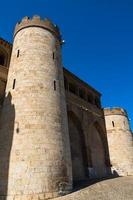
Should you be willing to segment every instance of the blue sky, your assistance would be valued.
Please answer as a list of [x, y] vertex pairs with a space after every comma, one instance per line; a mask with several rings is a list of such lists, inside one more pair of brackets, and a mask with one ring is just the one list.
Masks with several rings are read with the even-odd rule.
[[17, 0], [6, 0], [1, 2], [0, 21], [0, 36], [12, 42], [12, 38], [14, 27], [17, 21], [20, 21], [23, 16], [27, 15], [31, 17], [32, 15], [37, 14], [43, 18], [48, 17], [58, 24], [61, 30], [63, 37], [66, 42], [63, 48], [63, 58], [64, 66], [85, 81], [94, 87], [102, 93], [102, 103], [104, 107], [108, 107], [119, 106], [127, 109], [133, 128], [133, 96], [132, 85], [133, 81], [132, 77], [133, 71], [133, 1], [131, 0], [57, 0]]

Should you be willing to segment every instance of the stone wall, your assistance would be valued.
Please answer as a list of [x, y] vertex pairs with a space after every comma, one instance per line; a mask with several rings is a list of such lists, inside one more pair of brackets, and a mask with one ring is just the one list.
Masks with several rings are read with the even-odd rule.
[[[62, 151], [61, 143], [63, 138], [66, 151], [66, 156], [68, 169], [67, 170], [69, 179], [63, 179], [64, 185], [69, 182], [71, 184], [73, 175], [73, 181], [78, 181], [104, 177], [108, 175], [110, 171], [108, 148], [103, 111], [101, 107], [100, 98], [101, 94], [71, 73], [65, 69], [62, 73], [61, 62], [61, 57], [60, 46], [51, 33], [47, 32], [44, 34], [43, 30], [39, 28], [28, 28], [28, 32], [26, 29], [19, 31], [15, 38], [11, 63], [9, 74], [5, 100], [1, 122], [2, 126], [1, 131], [1, 141], [3, 141], [4, 132], [7, 132], [7, 138], [10, 137], [2, 146], [8, 146], [8, 148], [5, 155], [2, 150], [0, 155], [8, 160], [5, 163], [8, 169], [10, 161], [12, 161], [10, 169], [5, 177], [7, 186], [4, 192], [11, 194], [10, 198], [18, 191], [17, 196], [20, 197], [20, 192], [24, 190], [27, 194], [21, 195], [26, 198], [31, 196], [27, 182], [23, 183], [27, 176], [30, 175], [30, 179], [35, 172], [30, 169], [35, 167], [35, 170], [39, 167], [40, 172], [36, 171], [36, 174], [43, 174], [47, 173], [45, 179], [50, 175], [45, 182], [50, 189], [45, 193], [45, 198], [54, 196], [59, 194], [51, 192], [53, 187], [59, 181], [53, 180], [51, 182], [51, 173], [58, 174], [55, 170], [52, 171], [51, 166], [49, 165], [41, 171], [39, 153], [42, 154], [41, 165], [43, 162], [53, 163], [59, 152]], [[62, 109], [63, 117], [62, 125], [67, 123], [65, 116], [65, 104], [64, 106], [65, 98], [67, 101], [68, 122], [69, 128], [69, 135], [67, 132], [67, 125], [65, 132], [68, 134], [60, 140], [60, 134], [55, 134], [58, 136], [51, 137], [47, 127], [50, 125], [54, 132], [61, 130], [63, 134], [63, 127], [59, 128], [55, 122], [59, 122], [54, 118], [58, 113], [61, 114], [59, 109]], [[21, 176], [17, 175], [13, 177], [13, 172], [17, 171], [24, 163], [27, 170], [23, 175], [24, 165], [22, 169]], [[18, 180], [17, 176], [19, 176], [19, 182], [16, 188], [11, 187], [10, 178], [14, 180]], [[36, 188], [40, 187], [35, 184], [44, 179], [39, 176], [38, 178], [33, 177], [35, 181], [33, 184], [29, 183], [31, 188], [34, 184]], [[54, 166], [54, 169], [61, 171], [61, 173], [65, 173], [63, 165]], [[42, 37], [45, 41], [42, 48], [47, 50], [44, 53], [41, 49]], [[46, 134], [43, 133], [49, 133], [49, 136], [52, 143], [50, 144]], [[71, 166], [70, 149], [71, 147], [72, 167], [72, 175], [71, 172]], [[44, 157], [42, 151], [47, 155], [47, 160], [43, 161]], [[49, 121], [48, 117], [53, 118], [51, 126]], [[64, 78], [65, 80], [65, 84], [66, 94], [64, 94]], [[28, 151], [30, 150], [32, 157], [28, 157]], [[34, 164], [26, 164], [28, 159]], [[46, 118], [43, 111], [43, 108], [48, 115]], [[34, 154], [37, 155], [36, 161], [34, 161]], [[50, 155], [52, 155], [54, 161], [50, 160]], [[54, 155], [48, 153], [53, 151], [54, 146]], [[11, 121], [8, 127], [6, 121]], [[25, 139], [26, 135], [28, 135], [27, 141]], [[63, 97], [63, 101], [58, 99]], [[39, 139], [39, 145], [36, 143]], [[22, 183], [24, 188], [20, 187]], [[36, 198], [37, 194], [32, 196]], [[47, 90], [49, 86], [51, 90]], [[56, 162], [57, 164], [61, 164], [60, 162]], [[44, 196], [41, 192], [40, 196]], [[17, 159], [17, 165], [15, 164]], [[14, 166], [12, 168], [12, 162]], [[28, 171], [28, 165], [30, 171]]]
[[108, 108], [104, 110], [105, 115], [106, 125], [108, 139], [110, 158], [112, 166], [112, 173], [117, 174], [121, 176], [133, 175], [133, 138], [131, 132], [129, 121], [127, 114], [127, 113], [124, 109], [118, 108], [114, 108], [112, 109]]
[[[69, 130], [71, 149], [74, 181], [84, 180], [94, 178], [99, 178], [107, 176], [110, 174], [110, 164], [108, 147], [104, 116], [103, 111], [99, 103], [97, 105], [95, 99], [98, 99], [98, 102], [100, 102], [100, 94], [94, 89], [87, 85], [76, 77], [71, 73], [65, 70], [64, 73], [66, 83], [65, 84], [66, 91], [67, 107], [68, 112]], [[79, 91], [82, 89], [84, 92], [84, 96], [80, 96]], [[77, 89], [75, 91], [70, 88], [72, 86]], [[88, 100], [88, 94], [90, 98]], [[90, 99], [92, 100], [90, 103]]]
[[46, 29], [39, 26], [27, 27], [17, 32], [14, 39], [13, 48], [10, 65], [6, 90], [6, 95], [1, 115], [0, 134], [0, 155], [1, 159], [0, 172], [0, 196], [7, 197], [11, 200], [21, 199], [22, 200], [37, 200], [51, 198], [61, 195], [70, 191], [72, 187], [70, 147], [68, 133], [68, 127], [65, 97], [63, 73], [61, 55], [61, 49], [60, 42], [54, 33]]
[[[101, 105], [101, 94], [93, 88], [65, 69], [62, 68], [61, 51], [62, 39], [58, 27], [48, 20], [42, 20], [37, 15], [31, 19], [25, 17], [16, 27], [13, 49], [10, 64], [11, 45], [7, 42], [0, 39], [0, 53], [7, 48], [5, 66], [0, 66], [0, 106], [1, 111], [0, 120], [0, 155], [1, 159], [0, 172], [0, 195], [7, 200], [39, 200], [52, 198], [63, 195], [70, 192], [72, 188], [72, 183], [85, 180], [105, 177], [113, 173], [116, 175], [133, 175], [133, 144], [131, 132], [127, 114], [123, 109], [107, 109], [103, 112]], [[6, 82], [7, 80], [6, 95], [4, 100]], [[9, 74], [7, 69], [10, 63]], [[105, 125], [105, 118], [106, 120], [106, 128]], [[111, 170], [111, 163], [112, 165], [112, 173]], [[4, 103], [2, 107], [3, 99]]]

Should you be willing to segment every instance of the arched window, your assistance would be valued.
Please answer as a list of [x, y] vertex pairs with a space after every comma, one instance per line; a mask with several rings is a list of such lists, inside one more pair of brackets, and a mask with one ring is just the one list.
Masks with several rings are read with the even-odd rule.
[[4, 55], [0, 55], [0, 65], [4, 65], [5, 63], [5, 56]]

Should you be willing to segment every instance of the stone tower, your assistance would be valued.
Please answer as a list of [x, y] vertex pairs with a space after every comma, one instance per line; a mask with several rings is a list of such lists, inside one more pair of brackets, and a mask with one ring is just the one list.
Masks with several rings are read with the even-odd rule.
[[111, 162], [112, 166], [112, 170], [114, 174], [117, 174], [121, 176], [133, 175], [133, 138], [130, 127], [127, 113], [124, 109], [120, 108], [114, 108], [112, 109], [108, 108], [104, 109], [104, 110], [106, 125], [108, 141], [110, 157]]
[[35, 200], [46, 199], [56, 197], [69, 192], [71, 189], [72, 178], [71, 171], [71, 162], [69, 138], [65, 96], [63, 74], [61, 55], [61, 48], [62, 42], [60, 33], [58, 27], [49, 20], [48, 19], [42, 20], [38, 16], [34, 16], [31, 20], [27, 17], [23, 18], [21, 22], [17, 24], [15, 29], [13, 46], [6, 90], [6, 95], [2, 112], [0, 134], [0, 155], [1, 159], [0, 180], [0, 195], [6, 196], [14, 200], [18, 199], [25, 200]]

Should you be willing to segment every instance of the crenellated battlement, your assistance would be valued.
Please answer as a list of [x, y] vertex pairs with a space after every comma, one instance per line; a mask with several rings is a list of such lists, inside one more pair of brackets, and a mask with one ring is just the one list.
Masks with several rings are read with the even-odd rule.
[[127, 112], [125, 109], [118, 107], [115, 107], [111, 108], [104, 108], [104, 114], [105, 116], [112, 115], [122, 115], [128, 117]]
[[17, 23], [15, 29], [14, 36], [14, 38], [16, 34], [21, 30], [28, 27], [40, 27], [48, 30], [58, 38], [62, 45], [62, 40], [61, 36], [60, 31], [57, 25], [53, 24], [53, 22], [47, 18], [43, 19], [40, 18], [40, 16], [35, 15], [31, 18], [30, 18], [26, 16], [21, 20], [22, 21]]

